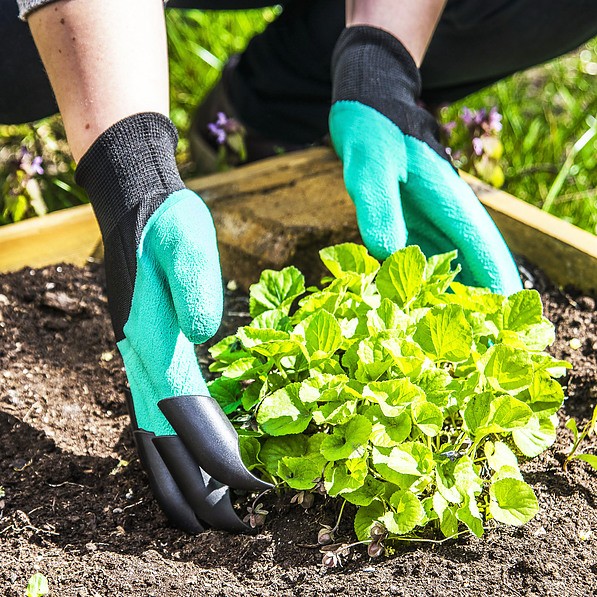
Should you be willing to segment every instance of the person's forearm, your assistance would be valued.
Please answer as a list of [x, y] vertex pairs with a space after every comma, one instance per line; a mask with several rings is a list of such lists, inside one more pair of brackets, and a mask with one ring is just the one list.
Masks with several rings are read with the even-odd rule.
[[97, 137], [113, 124], [128, 116], [141, 112], [156, 112], [169, 115], [167, 50], [163, 4], [161, 0], [58, 0], [33, 12], [27, 19], [51, 83], [63, 118], [70, 147], [77, 162]]
[[446, 0], [346, 0], [346, 26], [367, 25], [383, 29], [399, 39], [412, 56], [416, 64], [420, 66], [434, 31], [445, 6]]

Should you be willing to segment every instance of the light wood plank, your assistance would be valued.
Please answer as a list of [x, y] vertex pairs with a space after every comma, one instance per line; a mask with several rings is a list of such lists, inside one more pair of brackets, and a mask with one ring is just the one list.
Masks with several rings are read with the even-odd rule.
[[63, 262], [84, 265], [100, 243], [100, 232], [90, 205], [84, 205], [63, 210], [41, 217], [0, 227], [0, 272], [14, 271], [26, 267], [36, 268]]

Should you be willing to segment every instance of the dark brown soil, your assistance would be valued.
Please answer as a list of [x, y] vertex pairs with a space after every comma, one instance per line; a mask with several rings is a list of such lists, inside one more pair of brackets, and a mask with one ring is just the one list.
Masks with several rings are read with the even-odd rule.
[[[594, 299], [552, 289], [536, 274], [535, 284], [543, 294], [547, 314], [558, 327], [558, 338], [552, 353], [572, 361], [575, 368], [566, 381], [569, 397], [561, 414], [562, 427], [555, 447], [523, 468], [539, 497], [541, 512], [523, 529], [493, 525], [482, 539], [466, 538], [441, 544], [404, 544], [392, 557], [372, 561], [362, 549], [353, 550], [341, 569], [329, 570], [321, 566], [321, 554], [313, 546], [320, 523], [333, 523], [337, 508], [321, 499], [308, 511], [275, 497], [264, 500], [271, 513], [264, 529], [257, 536], [232, 536], [215, 530], [193, 538], [169, 527], [151, 496], [134, 451], [121, 394], [125, 379], [120, 358], [114, 348], [99, 269], [64, 266], [35, 271], [26, 270], [0, 277], [0, 397], [0, 483], [7, 495], [0, 499], [0, 596], [22, 596], [28, 579], [36, 570], [48, 576], [52, 595], [62, 596], [313, 595], [505, 595], [568, 596], [593, 595], [597, 584], [597, 473], [584, 463], [574, 462], [565, 474], [561, 465], [572, 436], [562, 425], [571, 416], [586, 421], [597, 399], [597, 325]], [[224, 332], [233, 332], [248, 309], [244, 296], [229, 294]], [[352, 539], [349, 522], [341, 528], [342, 540]], [[582, 347], [573, 351], [568, 341], [579, 339]]]

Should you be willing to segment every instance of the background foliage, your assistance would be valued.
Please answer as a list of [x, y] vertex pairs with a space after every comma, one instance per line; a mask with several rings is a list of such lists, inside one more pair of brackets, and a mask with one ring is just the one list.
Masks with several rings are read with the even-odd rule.
[[[545, 65], [509, 78], [442, 110], [440, 117], [443, 123], [461, 122], [464, 106], [476, 110], [496, 107], [503, 116], [499, 137], [503, 150], [495, 163], [503, 173], [505, 190], [593, 233], [597, 232], [597, 87], [597, 40], [593, 40], [577, 51]], [[171, 76], [172, 118], [181, 131], [179, 159], [183, 173], [189, 173], [188, 145], [186, 135], [193, 109], [216, 80], [228, 56], [241, 51], [252, 36], [260, 31], [277, 16], [276, 9], [247, 11], [167, 11]], [[0, 126], [0, 225], [83, 202], [86, 198], [74, 183], [74, 164], [68, 152], [60, 117], [53, 117], [30, 125]], [[485, 173], [464, 158], [460, 166], [495, 183], [500, 182], [493, 169]], [[461, 136], [448, 141], [454, 152], [470, 153], [470, 137]], [[41, 168], [29, 168], [36, 156], [42, 156]]]

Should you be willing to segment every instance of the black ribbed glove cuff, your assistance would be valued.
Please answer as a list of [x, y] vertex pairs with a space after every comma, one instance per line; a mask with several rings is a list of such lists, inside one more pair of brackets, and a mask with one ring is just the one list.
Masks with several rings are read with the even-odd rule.
[[412, 57], [399, 40], [384, 30], [368, 26], [355, 26], [344, 29], [337, 42], [332, 59], [333, 101], [356, 101], [375, 109], [390, 119], [406, 134], [425, 142], [444, 158], [449, 159], [444, 147], [439, 143], [439, 127], [434, 117], [417, 103], [420, 97], [422, 85], [419, 71]]
[[122, 217], [138, 206], [142, 219], [149, 215], [172, 193], [184, 188], [175, 161], [175, 152], [178, 136], [175, 126], [166, 116], [158, 113], [140, 113], [121, 120], [102, 133], [80, 160], [76, 173], [76, 182], [85, 189], [91, 202], [104, 239], [107, 239]]

